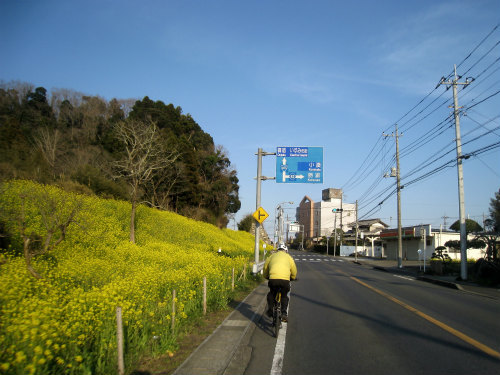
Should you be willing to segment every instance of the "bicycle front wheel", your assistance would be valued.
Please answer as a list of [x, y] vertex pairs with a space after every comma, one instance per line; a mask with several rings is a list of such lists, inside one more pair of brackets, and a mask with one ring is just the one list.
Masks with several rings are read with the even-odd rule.
[[281, 312], [279, 306], [277, 307], [275, 307], [273, 315], [273, 322], [274, 334], [277, 339], [279, 332], [279, 331], [281, 327]]

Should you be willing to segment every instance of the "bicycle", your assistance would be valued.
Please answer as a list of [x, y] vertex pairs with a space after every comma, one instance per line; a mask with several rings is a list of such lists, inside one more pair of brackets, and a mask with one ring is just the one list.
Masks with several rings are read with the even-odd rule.
[[[282, 328], [282, 322], [281, 299], [281, 289], [279, 289], [276, 293], [274, 297], [273, 307], [272, 312], [272, 325], [274, 329], [274, 332], [276, 339], [278, 336], [280, 328]], [[290, 281], [297, 281], [297, 279], [294, 279]]]
[[278, 291], [275, 295], [273, 306], [273, 317], [272, 324], [274, 328], [274, 333], [276, 338], [278, 337], [279, 331], [282, 326], [282, 322], [281, 301], [281, 291]]

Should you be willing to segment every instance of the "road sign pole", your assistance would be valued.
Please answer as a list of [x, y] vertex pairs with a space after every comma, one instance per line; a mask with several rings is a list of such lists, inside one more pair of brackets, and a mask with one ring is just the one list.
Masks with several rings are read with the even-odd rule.
[[333, 255], [335, 256], [336, 251], [337, 237], [337, 213], [335, 210], [334, 215], [334, 246]]
[[[262, 156], [263, 152], [262, 148], [258, 148], [257, 159], [257, 175], [256, 198], [256, 210], [258, 210], [261, 204], [261, 190], [262, 168]], [[260, 231], [260, 223], [257, 221], [255, 225], [256, 230], [255, 231], [255, 238], [254, 259], [255, 262], [254, 267], [254, 273], [258, 272], [259, 257]]]

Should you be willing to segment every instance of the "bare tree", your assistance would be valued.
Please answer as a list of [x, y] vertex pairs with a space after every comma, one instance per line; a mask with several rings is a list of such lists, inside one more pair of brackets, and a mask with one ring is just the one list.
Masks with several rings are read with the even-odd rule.
[[85, 94], [74, 90], [62, 88], [55, 88], [51, 90], [50, 100], [50, 104], [55, 115], [58, 119], [59, 117], [62, 103], [66, 101], [73, 107], [77, 108], [81, 105], [83, 96], [85, 96]]
[[18, 94], [18, 103], [21, 104], [23, 100], [27, 97], [28, 94], [34, 90], [34, 85], [30, 83], [19, 81], [15, 80], [17, 81], [11, 81], [6, 83], [2, 81], [0, 81], [0, 88], [7, 90], [11, 89], [15, 90]]
[[130, 231], [130, 241], [135, 243], [135, 216], [137, 203], [142, 194], [141, 189], [145, 187], [152, 179], [157, 172], [166, 168], [175, 161], [178, 155], [176, 151], [172, 150], [166, 150], [164, 146], [160, 141], [158, 133], [158, 128], [154, 122], [150, 121], [140, 121], [127, 119], [127, 120], [118, 122], [115, 127], [115, 131], [118, 138], [124, 146], [124, 154], [122, 158], [114, 163], [114, 167], [117, 172], [117, 177], [122, 178], [127, 182], [130, 188], [130, 193], [132, 208], [131, 212]]
[[150, 205], [159, 209], [166, 210], [170, 209], [170, 203], [171, 199], [170, 194], [173, 187], [174, 187], [182, 173], [180, 165], [176, 165], [176, 163], [173, 163], [156, 172], [155, 176], [147, 182], [147, 187], [148, 193], [147, 198]]
[[120, 107], [124, 113], [124, 117], [125, 115], [126, 119], [132, 110], [135, 104], [139, 99], [135, 98], [130, 98], [128, 99], [119, 99], [117, 100], [120, 105]]
[[48, 164], [52, 172], [54, 179], [56, 174], [56, 162], [60, 153], [61, 133], [56, 129], [49, 129], [45, 127], [39, 129], [35, 138], [35, 143], [40, 152], [41, 152], [42, 156]]
[[100, 124], [104, 122], [107, 111], [107, 101], [99, 96], [82, 96], [82, 103], [79, 107], [79, 111], [81, 112], [82, 116], [82, 136], [86, 144], [89, 140], [92, 142], [96, 140], [98, 128]]

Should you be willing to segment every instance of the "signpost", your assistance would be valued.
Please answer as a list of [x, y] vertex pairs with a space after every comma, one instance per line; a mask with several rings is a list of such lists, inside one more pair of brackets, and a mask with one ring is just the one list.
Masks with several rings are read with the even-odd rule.
[[[287, 147], [277, 147], [277, 153], [265, 152], [259, 147], [257, 154], [257, 168], [256, 211], [252, 214], [257, 222], [256, 226], [254, 256], [255, 260], [253, 268], [254, 275], [261, 270], [264, 263], [259, 261], [259, 228], [263, 221], [269, 216], [265, 210], [260, 206], [261, 202], [261, 180], [275, 179], [279, 183], [323, 183], [323, 147]], [[268, 177], [262, 176], [262, 157], [268, 155], [276, 155], [276, 177]], [[304, 228], [302, 225], [302, 241], [304, 234]]]
[[261, 207], [259, 207], [253, 214], [253, 216], [259, 223], [260, 224], [269, 217], [269, 214]]
[[276, 183], [323, 183], [323, 147], [277, 147], [276, 158]]

